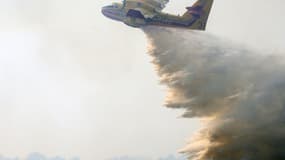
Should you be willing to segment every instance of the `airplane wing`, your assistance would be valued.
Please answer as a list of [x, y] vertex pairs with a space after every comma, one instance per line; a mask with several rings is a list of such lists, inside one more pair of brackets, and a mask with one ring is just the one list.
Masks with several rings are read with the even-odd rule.
[[[170, 1], [168, 0], [151, 0], [157, 2], [158, 4], [157, 10], [161, 11], [162, 10], [166, 7], [166, 4]], [[145, 0], [148, 1], [152, 1], [150, 0]]]
[[156, 11], [162, 11], [166, 6], [166, 4], [170, 1], [168, 0], [126, 0], [127, 5], [129, 2], [133, 3], [131, 2], [141, 3], [143, 7], [144, 6], [149, 6], [147, 7], [151, 8]]

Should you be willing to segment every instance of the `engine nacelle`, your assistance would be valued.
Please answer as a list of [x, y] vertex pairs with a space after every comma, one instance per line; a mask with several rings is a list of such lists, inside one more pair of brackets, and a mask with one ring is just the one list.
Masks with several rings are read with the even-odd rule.
[[130, 9], [127, 14], [126, 17], [127, 15], [127, 17], [124, 22], [126, 24], [133, 27], [141, 27], [145, 25], [146, 24], [144, 15], [139, 11], [131, 9]]
[[127, 17], [124, 21], [125, 24], [133, 27], [141, 27], [145, 25], [146, 25], [145, 19], [143, 19], [132, 17]]

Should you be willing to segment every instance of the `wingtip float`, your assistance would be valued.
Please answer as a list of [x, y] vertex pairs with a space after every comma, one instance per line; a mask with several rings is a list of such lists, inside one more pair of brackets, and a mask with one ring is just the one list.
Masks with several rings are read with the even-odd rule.
[[150, 25], [169, 27], [182, 28], [190, 29], [195, 30], [205, 30], [207, 23], [209, 14], [213, 4], [213, 0], [199, 0], [190, 7], [186, 7], [187, 11], [181, 16], [177, 16], [169, 14], [162, 12], [169, 0], [123, 0], [123, 3], [114, 3], [111, 5], [106, 6], [102, 8], [102, 14], [111, 19], [118, 21], [123, 22], [127, 25], [138, 28]]

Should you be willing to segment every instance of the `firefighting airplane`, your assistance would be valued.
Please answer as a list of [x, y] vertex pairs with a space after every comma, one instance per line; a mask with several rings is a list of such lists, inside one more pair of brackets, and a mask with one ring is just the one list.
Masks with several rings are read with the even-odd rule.
[[162, 12], [169, 0], [123, 0], [123, 3], [113, 3], [112, 5], [106, 6], [102, 8], [102, 12], [105, 16], [114, 20], [120, 21], [130, 26], [139, 28], [144, 26], [151, 25], [171, 27], [180, 27], [195, 30], [205, 30], [208, 18], [213, 2], [213, 0], [199, 0], [190, 7], [186, 7], [187, 11], [181, 16], [172, 15]]

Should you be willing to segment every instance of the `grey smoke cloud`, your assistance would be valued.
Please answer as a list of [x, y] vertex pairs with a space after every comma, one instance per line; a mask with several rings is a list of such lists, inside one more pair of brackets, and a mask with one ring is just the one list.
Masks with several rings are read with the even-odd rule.
[[205, 120], [205, 126], [200, 131], [182, 151], [188, 154], [190, 160], [270, 160], [268, 159], [280, 160], [285, 158], [285, 128], [284, 124], [285, 120], [285, 80], [284, 61], [283, 57], [276, 55], [261, 54], [257, 51], [251, 50], [244, 46], [232, 44], [232, 43], [215, 36], [200, 32], [173, 29], [153, 28], [149, 27], [144, 29], [149, 41], [149, 53], [152, 57], [162, 84], [168, 86], [168, 95], [166, 99], [166, 106], [172, 108], [185, 109], [184, 117], [190, 118], [197, 117]]

